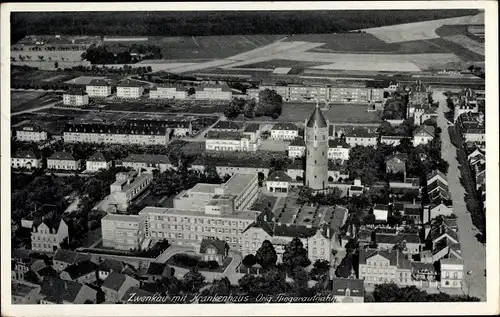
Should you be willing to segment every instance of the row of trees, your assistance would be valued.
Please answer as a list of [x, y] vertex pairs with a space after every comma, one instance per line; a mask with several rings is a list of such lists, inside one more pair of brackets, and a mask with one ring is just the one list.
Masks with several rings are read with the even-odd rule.
[[204, 12], [189, 11], [179, 12], [71, 12], [31, 13], [13, 13], [11, 19], [11, 32], [12, 44], [28, 34], [58, 34], [111, 36], [115, 35], [132, 36], [191, 36], [214, 35], [253, 34], [303, 34], [344, 32], [350, 30], [357, 30], [380, 26], [475, 14], [477, 10], [413, 10], [409, 11], [353, 10], [346, 11], [338, 10], [318, 11], [213, 11], [208, 15]]
[[276, 119], [282, 114], [282, 97], [273, 90], [266, 89], [259, 93], [259, 101], [257, 102], [254, 100], [235, 99], [230, 103], [228, 108], [223, 112], [227, 118], [235, 118], [242, 114], [247, 118], [251, 118], [264, 116], [268, 116]]
[[89, 46], [85, 52], [81, 54], [82, 60], [86, 60], [93, 64], [122, 64], [135, 63], [143, 59], [161, 59], [162, 57], [161, 49], [157, 46], [153, 45], [138, 45], [134, 44], [127, 49], [116, 53], [109, 51], [107, 45], [98, 45], [100, 46], [93, 45]]

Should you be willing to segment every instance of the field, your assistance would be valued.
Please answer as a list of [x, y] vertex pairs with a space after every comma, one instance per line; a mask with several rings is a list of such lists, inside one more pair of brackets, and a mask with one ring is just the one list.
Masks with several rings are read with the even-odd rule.
[[250, 50], [273, 42], [285, 36], [280, 35], [229, 35], [225, 36], [205, 36], [183, 37], [148, 37], [148, 41], [128, 39], [121, 41], [106, 42], [105, 45], [110, 47], [112, 51], [119, 51], [132, 44], [156, 45], [161, 48], [163, 58], [167, 60], [174, 59], [201, 59], [224, 58]]
[[11, 112], [18, 112], [27, 110], [43, 106], [60, 100], [61, 98], [51, 93], [34, 91], [21, 92], [15, 91], [11, 91]]
[[[20, 61], [12, 62], [11, 64], [20, 66], [25, 65], [31, 67], [35, 67], [41, 70], [54, 71], [56, 70], [55, 65], [55, 61], [50, 61], [44, 60], [46, 61], [32, 60], [26, 60], [22, 62]], [[90, 62], [86, 61], [58, 61], [58, 68], [64, 69], [65, 68], [70, 68], [78, 66], [87, 66], [85, 67], [91, 66]]]
[[409, 41], [434, 39], [440, 37], [436, 32], [436, 30], [444, 25], [459, 25], [480, 24], [484, 24], [484, 12], [473, 16], [466, 16], [444, 19], [434, 20], [421, 22], [402, 24], [367, 29], [363, 30], [373, 35], [385, 42], [390, 43], [395, 43]]
[[465, 35], [461, 34], [456, 34], [458, 35], [455, 35], [444, 37], [445, 40], [453, 42], [477, 54], [485, 56], [485, 50], [484, 43], [481, 43], [476, 41]]
[[35, 61], [39, 60], [39, 56], [42, 56], [44, 61], [51, 61], [53, 62], [58, 61], [58, 62], [62, 61], [73, 62], [82, 60], [81, 56], [84, 51], [75, 51], [71, 50], [65, 51], [47, 51], [44, 50], [40, 51], [11, 51], [11, 58], [15, 58], [15, 60], [20, 60], [21, 56], [29, 60]]
[[[380, 123], [381, 120], [377, 112], [367, 112], [367, 105], [352, 105], [340, 104], [338, 105], [331, 105], [330, 109], [326, 111], [323, 111], [324, 116], [332, 123]], [[283, 104], [282, 113], [278, 120], [284, 122], [298, 122], [303, 123], [304, 118], [308, 117], [311, 113], [314, 107], [314, 105], [310, 103], [309, 104], [303, 103], [299, 103], [295, 104]]]
[[297, 61], [282, 59], [273, 59], [267, 61], [259, 62], [252, 64], [245, 65], [245, 68], [256, 69], [267, 69], [270, 71], [275, 68], [280, 67], [303, 68], [307, 68], [320, 65], [323, 63], [314, 62], [302, 61]]
[[87, 85], [91, 80], [96, 79], [103, 79], [106, 77], [101, 77], [83, 76], [79, 76], [81, 77], [74, 78], [65, 82], [66, 84], [81, 85]]

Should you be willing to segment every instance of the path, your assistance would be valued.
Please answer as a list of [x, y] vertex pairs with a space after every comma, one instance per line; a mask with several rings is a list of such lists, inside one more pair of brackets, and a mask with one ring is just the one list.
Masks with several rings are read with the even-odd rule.
[[[448, 110], [446, 104], [446, 98], [443, 94], [444, 90], [440, 91], [435, 90], [433, 94], [433, 99], [439, 102], [439, 114], [437, 122], [442, 131], [442, 157], [449, 163], [449, 167], [447, 176], [450, 190], [453, 202], [453, 208], [457, 218], [461, 248], [464, 264], [463, 292], [479, 298], [486, 301], [486, 277], [483, 275], [486, 268], [486, 257], [485, 246], [474, 237], [477, 231], [473, 230], [473, 225], [470, 213], [467, 211], [464, 199], [465, 191], [460, 182], [460, 167], [456, 158], [457, 154], [456, 149], [451, 143], [448, 131], [448, 123], [443, 114]], [[470, 276], [465, 273], [471, 271]]]
[[38, 107], [25, 110], [17, 112], [13, 112], [12, 111], [11, 116], [34, 112], [51, 108], [55, 106], [56, 104], [60, 102], [61, 101], [58, 101], [51, 103]]

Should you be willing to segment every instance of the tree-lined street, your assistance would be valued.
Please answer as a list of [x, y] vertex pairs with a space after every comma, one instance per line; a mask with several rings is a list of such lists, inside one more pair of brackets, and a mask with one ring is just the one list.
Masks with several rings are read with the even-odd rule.
[[456, 148], [452, 145], [448, 131], [448, 122], [444, 115], [448, 110], [444, 94], [444, 90], [435, 90], [433, 94], [433, 99], [439, 103], [439, 114], [437, 122], [442, 131], [442, 156], [449, 164], [447, 178], [453, 202], [453, 209], [457, 217], [457, 222], [461, 247], [461, 251], [464, 262], [464, 274], [462, 291], [466, 294], [486, 300], [486, 278], [484, 275], [486, 267], [486, 255], [485, 246], [476, 239], [475, 235], [477, 231], [472, 222], [471, 216], [467, 209], [464, 201], [465, 191], [460, 182], [460, 172], [461, 168], [457, 160]]

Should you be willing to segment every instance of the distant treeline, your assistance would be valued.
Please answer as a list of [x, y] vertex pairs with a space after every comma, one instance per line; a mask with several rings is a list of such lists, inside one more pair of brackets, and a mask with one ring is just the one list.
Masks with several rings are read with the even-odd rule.
[[11, 13], [11, 29], [12, 43], [16, 42], [26, 35], [39, 34], [122, 36], [193, 36], [216, 35], [253, 34], [297, 34], [342, 32], [380, 26], [476, 14], [479, 10], [398, 10], [384, 11], [380, 10], [316, 11], [254, 11], [250, 12], [232, 11], [192, 12], [32, 12]]

